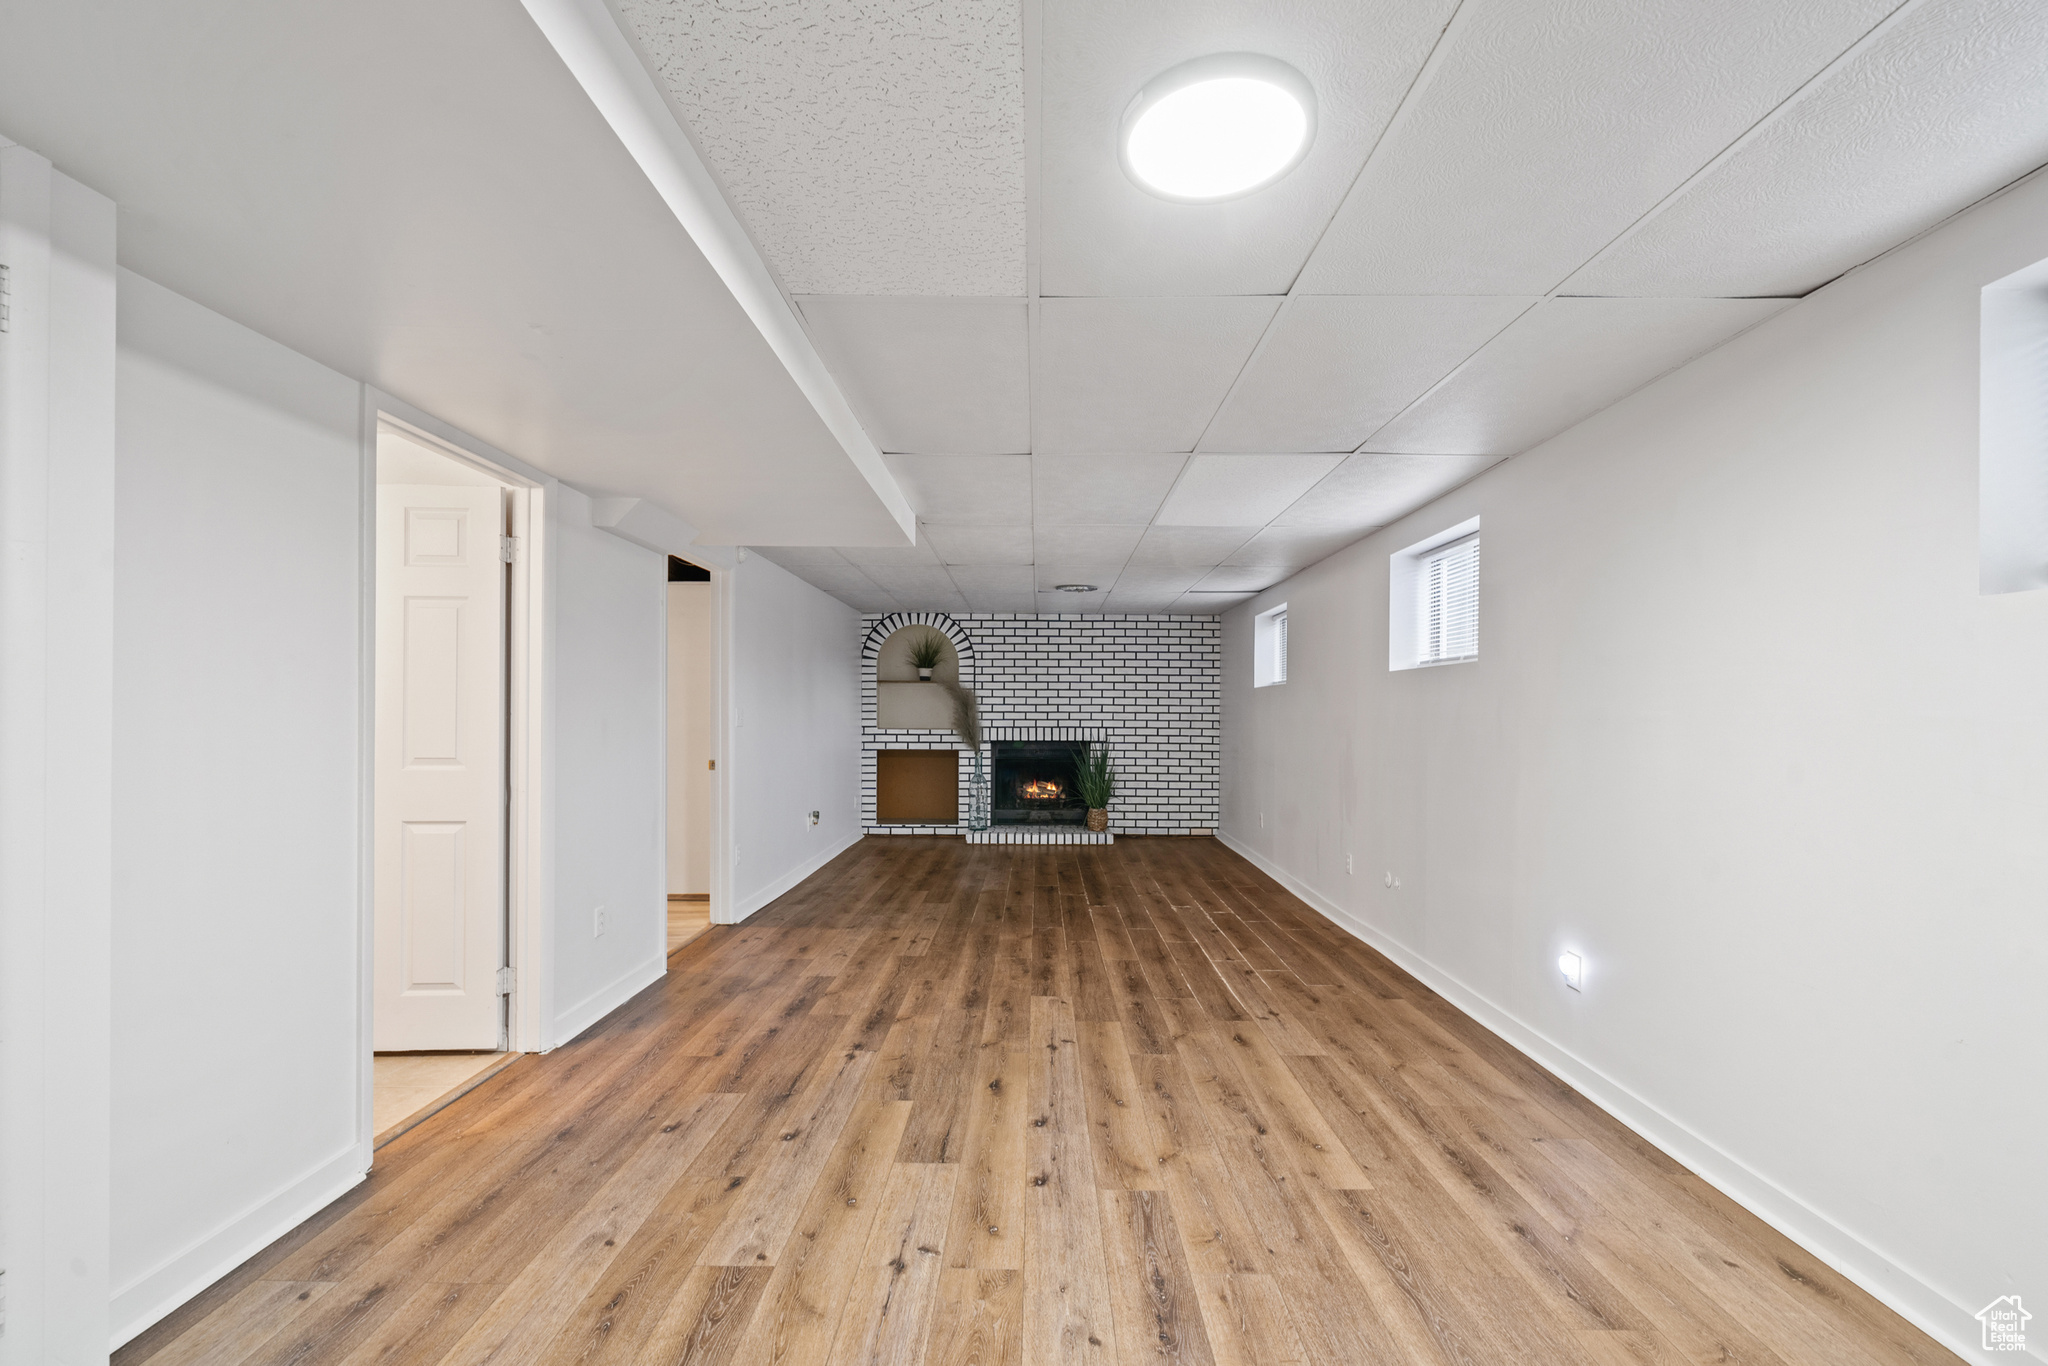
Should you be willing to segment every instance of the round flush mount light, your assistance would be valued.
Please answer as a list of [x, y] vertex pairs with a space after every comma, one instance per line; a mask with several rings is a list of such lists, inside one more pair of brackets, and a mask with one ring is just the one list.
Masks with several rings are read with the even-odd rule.
[[1097, 586], [1088, 584], [1070, 583], [1055, 585], [1055, 591], [1067, 593], [1090, 593], [1099, 591]]
[[1297, 70], [1274, 58], [1243, 53], [1209, 55], [1172, 68], [1146, 84], [1125, 111], [1118, 139], [1123, 169], [1137, 185], [1162, 198], [1187, 203], [1215, 202], [1245, 195], [1275, 181], [1298, 164], [1308, 150], [1315, 132], [1315, 99], [1309, 83]]

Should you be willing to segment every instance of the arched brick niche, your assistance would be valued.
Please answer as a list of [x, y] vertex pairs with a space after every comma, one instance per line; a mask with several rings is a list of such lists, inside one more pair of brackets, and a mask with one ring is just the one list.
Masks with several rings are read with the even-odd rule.
[[897, 612], [880, 618], [869, 631], [863, 643], [863, 666], [869, 676], [873, 676], [883, 644], [899, 632], [912, 627], [929, 627], [942, 633], [953, 646], [958, 658], [962, 683], [970, 683], [974, 643], [963, 627], [948, 614], [937, 612]]
[[937, 630], [951, 645], [957, 658], [959, 683], [975, 687], [975, 648], [973, 639], [960, 623], [944, 612], [896, 612], [873, 620], [862, 643], [863, 729], [862, 780], [863, 822], [866, 829], [899, 833], [959, 833], [959, 825], [931, 826], [879, 825], [877, 807], [877, 750], [953, 751], [962, 754], [959, 805], [964, 812], [967, 802], [966, 784], [972, 760], [950, 728], [905, 729], [880, 727], [879, 693], [882, 685], [878, 672], [884, 645], [904, 630], [923, 627]]

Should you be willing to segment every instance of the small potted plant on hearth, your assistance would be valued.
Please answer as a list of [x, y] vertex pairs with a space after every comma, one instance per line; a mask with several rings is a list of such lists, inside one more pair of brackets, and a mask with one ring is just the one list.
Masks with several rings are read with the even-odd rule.
[[1076, 766], [1077, 789], [1087, 808], [1086, 828], [1095, 832], [1107, 831], [1107, 809], [1114, 795], [1116, 776], [1107, 748], [1089, 743], [1084, 748]]
[[920, 681], [931, 681], [934, 669], [943, 657], [945, 638], [936, 630], [926, 627], [921, 633], [913, 637], [909, 643], [909, 661], [916, 668]]

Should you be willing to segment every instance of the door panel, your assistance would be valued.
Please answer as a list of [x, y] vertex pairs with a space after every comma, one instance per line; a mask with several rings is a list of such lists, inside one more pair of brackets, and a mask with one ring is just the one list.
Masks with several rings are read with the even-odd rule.
[[495, 971], [504, 960], [505, 662], [505, 570], [499, 550], [505, 523], [505, 492], [499, 488], [384, 485], [378, 488], [375, 1003], [375, 1047], [383, 1051], [500, 1047], [502, 1015]]
[[465, 891], [464, 824], [449, 822], [405, 822], [402, 828], [403, 852], [401, 907], [403, 942], [402, 989], [407, 994], [461, 993], [465, 986], [463, 944]]

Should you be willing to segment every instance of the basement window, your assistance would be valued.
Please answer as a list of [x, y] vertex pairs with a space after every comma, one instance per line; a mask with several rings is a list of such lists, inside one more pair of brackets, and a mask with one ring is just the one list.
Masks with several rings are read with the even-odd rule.
[[1480, 556], [1480, 520], [1474, 517], [1390, 556], [1389, 669], [1396, 670], [1472, 661], [1478, 657]]
[[1257, 616], [1254, 621], [1254, 686], [1261, 687], [1286, 683], [1288, 674], [1288, 615], [1286, 603]]
[[1980, 592], [1989, 595], [2048, 588], [2048, 260], [1987, 285], [1981, 292], [1980, 335]]

